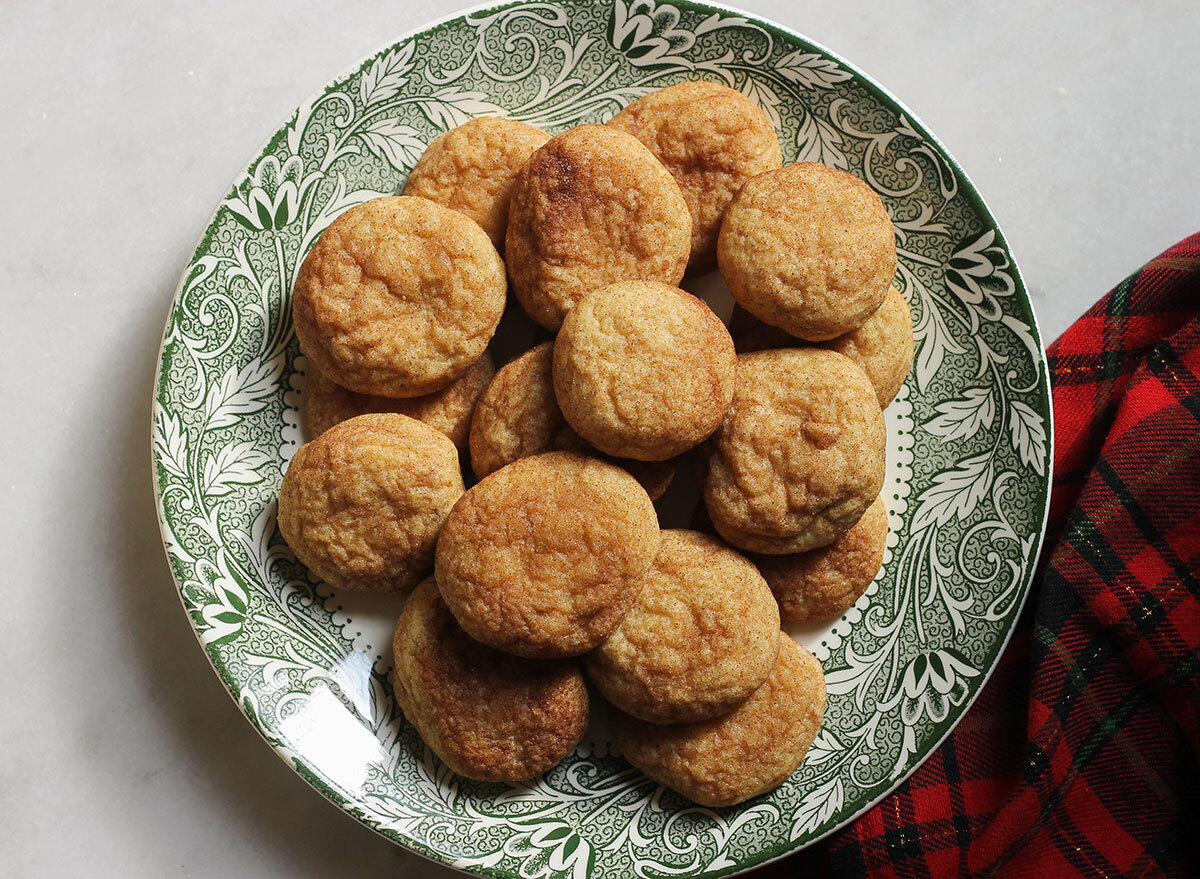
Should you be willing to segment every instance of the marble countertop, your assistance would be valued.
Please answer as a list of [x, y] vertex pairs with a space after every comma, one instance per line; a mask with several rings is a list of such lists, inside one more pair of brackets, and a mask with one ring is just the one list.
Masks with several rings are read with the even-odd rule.
[[[424, 21], [456, 11], [456, 0], [403, 3], [18, 3], [6, 4], [0, 47], [4, 126], [0, 126], [0, 375], [0, 407], [9, 425], [0, 435], [0, 529], [10, 559], [0, 629], [3, 667], [0, 772], [0, 873], [15, 877], [337, 877], [349, 875], [448, 876], [346, 818], [282, 764], [243, 720], [209, 668], [175, 596], [156, 528], [149, 465], [150, 394], [160, 335], [178, 276], [213, 208], [248, 157], [300, 102], [357, 59]], [[794, 28], [855, 62], [894, 92], [938, 135], [974, 180], [1008, 236], [1033, 298], [1047, 341], [1140, 263], [1200, 226], [1200, 181], [1194, 158], [1200, 139], [1200, 66], [1194, 62], [1200, 7], [1187, 2], [1064, 4], [1031, 0], [999, 4], [937, 2], [881, 3], [741, 0], [741, 6]]]

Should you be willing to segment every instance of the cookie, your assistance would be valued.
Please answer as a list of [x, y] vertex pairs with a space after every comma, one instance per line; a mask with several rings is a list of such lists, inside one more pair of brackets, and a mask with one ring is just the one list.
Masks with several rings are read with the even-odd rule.
[[852, 607], [874, 579], [882, 564], [888, 529], [887, 509], [881, 498], [873, 502], [855, 525], [828, 546], [807, 552], [789, 555], [762, 555], [752, 558], [777, 599], [782, 620], [791, 623], [805, 623], [837, 616]]
[[406, 415], [427, 424], [450, 438], [461, 451], [466, 449], [471, 419], [477, 400], [492, 379], [495, 369], [491, 356], [486, 351], [468, 370], [440, 391], [420, 397], [399, 399], [360, 394], [342, 388], [313, 366], [309, 367], [304, 395], [303, 417], [307, 435], [312, 439], [337, 424], [362, 414], [393, 412]]
[[642, 576], [651, 565], [661, 540], [652, 500], [632, 476], [613, 464], [572, 452], [553, 452], [521, 459], [493, 473], [471, 488], [454, 506], [442, 530], [436, 553], [436, 578], [445, 601], [467, 633], [479, 641], [517, 655], [541, 658], [575, 656], [589, 651], [609, 636], [636, 599]]
[[535, 321], [556, 332], [565, 314], [587, 293], [620, 280], [654, 280], [676, 285], [683, 277], [690, 251], [691, 217], [678, 183], [645, 146], [633, 136], [610, 126], [583, 125], [556, 136], [535, 152], [519, 174], [512, 198], [506, 238], [507, 266], [516, 297]]
[[[553, 342], [546, 342], [517, 357], [498, 372], [479, 399], [471, 424], [469, 438], [472, 468], [480, 479], [518, 459], [551, 451], [574, 451], [589, 455], [593, 450], [567, 423], [555, 398], [552, 378]], [[643, 486], [653, 501], [666, 491], [674, 476], [675, 464], [669, 461], [649, 462], [613, 459], [613, 463], [629, 471]]]
[[748, 181], [734, 197], [723, 217], [718, 242], [718, 264], [734, 298], [754, 316], [799, 338], [814, 341], [831, 339], [861, 326], [882, 303], [898, 266], [893, 226], [878, 195], [864, 182], [845, 172], [807, 161], [764, 173]]
[[427, 148], [410, 173], [405, 188], [405, 194], [424, 198], [463, 213], [482, 227], [498, 250], [503, 252], [511, 194], [518, 174], [533, 153], [551, 137], [548, 133], [520, 121], [490, 117], [473, 119], [437, 137]]
[[403, 606], [395, 631], [393, 689], [400, 708], [432, 750], [457, 774], [483, 781], [524, 781], [548, 770], [568, 755], [585, 733], [589, 714], [588, 691], [578, 664], [570, 660], [537, 661], [508, 655], [470, 639], [457, 623], [440, 596], [435, 581], [431, 577], [419, 585]]
[[700, 805], [712, 807], [730, 806], [777, 788], [797, 769], [817, 734], [825, 712], [826, 694], [823, 670], [814, 656], [783, 633], [775, 667], [764, 684], [732, 712], [712, 720], [661, 727], [615, 711], [611, 720], [614, 741], [628, 761], [650, 777]]
[[278, 524], [285, 541], [311, 572], [336, 588], [385, 593], [407, 593], [432, 567], [439, 529], [464, 490], [457, 449], [447, 437], [426, 424], [400, 414], [365, 414], [338, 424], [296, 451], [282, 482], [278, 505]]
[[733, 397], [736, 357], [733, 343], [722, 321], [699, 299], [679, 289], [658, 282], [630, 281], [613, 284], [587, 295], [566, 317], [554, 345], [554, 385], [556, 398], [569, 424], [586, 440], [607, 454], [647, 461], [669, 459], [697, 445], [718, 427]]
[[694, 531], [666, 530], [658, 553], [644, 580], [637, 600], [610, 637], [585, 657], [585, 670], [599, 691], [617, 708], [642, 720], [662, 724], [698, 721], [725, 714], [749, 697], [766, 679], [775, 665], [780, 641], [780, 611], [767, 584], [751, 562], [717, 540]]
[[[902, 294], [893, 286], [888, 291], [881, 306], [861, 327], [828, 341], [813, 343], [842, 353], [864, 369], [876, 390], [881, 407], [886, 407], [895, 397], [910, 371], [914, 353], [914, 341], [910, 310]], [[779, 328], [763, 323], [736, 304], [730, 322], [730, 332], [739, 353], [807, 345]]]
[[[717, 530], [737, 547], [758, 552], [798, 552], [826, 545], [846, 531], [878, 496], [884, 480], [886, 431], [875, 391], [863, 370], [843, 355], [819, 347], [756, 352], [738, 357], [736, 393], [728, 413], [708, 446], [709, 454], [702, 481], [705, 504]], [[738, 539], [742, 533], [770, 538], [791, 538], [787, 546], [768, 549]]]
[[503, 263], [483, 229], [462, 214], [418, 197], [397, 196], [374, 199], [344, 212], [322, 234], [302, 264], [295, 283], [293, 309], [297, 337], [308, 360], [337, 384], [358, 393], [401, 398], [421, 396], [440, 390], [466, 371], [483, 353], [503, 313], [507, 290]]
[[628, 105], [607, 124], [629, 132], [648, 147], [678, 182], [692, 216], [692, 238], [688, 269], [691, 274], [716, 267], [716, 243], [722, 215], [737, 191], [751, 176], [782, 167], [782, 154], [776, 133], [764, 110], [740, 92], [716, 82], [688, 81], [656, 91]]

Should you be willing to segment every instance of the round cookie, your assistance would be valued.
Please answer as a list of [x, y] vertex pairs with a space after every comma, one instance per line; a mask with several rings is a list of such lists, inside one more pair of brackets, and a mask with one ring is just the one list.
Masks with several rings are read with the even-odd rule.
[[782, 330], [758, 320], [741, 307], [735, 304], [730, 323], [730, 332], [739, 353], [816, 344], [842, 353], [863, 368], [876, 390], [881, 407], [886, 407], [895, 397], [910, 371], [914, 353], [914, 341], [910, 310], [902, 294], [893, 286], [888, 291], [881, 306], [857, 329], [827, 341], [818, 343], [805, 343]]
[[439, 529], [464, 490], [457, 449], [447, 437], [427, 425], [401, 414], [366, 414], [338, 424], [296, 451], [282, 482], [278, 505], [278, 526], [287, 543], [311, 572], [336, 588], [389, 593], [408, 592], [432, 567]]
[[[476, 475], [481, 479], [518, 459], [551, 451], [575, 451], [586, 454], [594, 450], [568, 425], [555, 398], [552, 378], [553, 342], [546, 342], [531, 349], [504, 366], [495, 376], [479, 400], [471, 423], [469, 436], [471, 464]], [[642, 485], [653, 501], [663, 496], [675, 473], [675, 462], [645, 462], [613, 458], [613, 462], [629, 471]]]
[[726, 715], [711, 720], [668, 726], [657, 726], [615, 711], [611, 720], [614, 741], [629, 762], [656, 781], [705, 807], [730, 806], [778, 787], [797, 769], [817, 734], [824, 716], [826, 693], [823, 670], [813, 655], [782, 633], [777, 663], [765, 683], [738, 707]]
[[733, 397], [737, 354], [725, 325], [701, 300], [681, 290], [658, 282], [632, 281], [612, 284], [587, 296], [566, 316], [554, 346], [554, 390], [566, 420], [587, 441], [608, 454], [641, 460], [666, 460], [695, 446], [717, 429]]
[[490, 353], [485, 352], [468, 370], [440, 391], [420, 397], [399, 399], [359, 394], [339, 386], [318, 369], [310, 365], [304, 396], [303, 418], [307, 435], [314, 438], [337, 424], [362, 414], [392, 412], [406, 415], [427, 424], [450, 438], [461, 451], [466, 449], [471, 419], [476, 403], [496, 372]]
[[416, 397], [441, 389], [467, 370], [482, 355], [502, 315], [506, 297], [505, 269], [496, 250], [480, 226], [459, 213], [415, 196], [395, 196], [370, 200], [341, 214], [320, 237], [298, 271], [292, 304], [297, 338], [309, 361], [336, 383], [354, 392], [390, 397]]
[[565, 314], [586, 294], [616, 281], [636, 279], [676, 284], [682, 279], [690, 253], [691, 219], [686, 201], [673, 177], [641, 142], [627, 133], [608, 126], [582, 125], [556, 136], [535, 152], [520, 173], [512, 197], [506, 240], [508, 270], [516, 297], [532, 318], [550, 330], [557, 331]]
[[[753, 551], [796, 552], [827, 545], [851, 526], [878, 496], [884, 480], [886, 429], [875, 391], [864, 372], [844, 355], [820, 348], [795, 348], [743, 354], [738, 359], [736, 394], [727, 416], [707, 447], [709, 454], [702, 482], [704, 501], [715, 526], [733, 545]], [[790, 538], [787, 546], [768, 550], [737, 539], [743, 533], [770, 538]]]
[[628, 132], [644, 143], [678, 182], [692, 216], [692, 237], [688, 272], [707, 271], [715, 267], [717, 237], [723, 213], [738, 190], [752, 176], [781, 167], [782, 155], [776, 132], [764, 110], [740, 92], [716, 82], [689, 81], [658, 90], [628, 105], [607, 124]]
[[874, 579], [881, 568], [888, 530], [888, 517], [883, 501], [879, 497], [854, 526], [828, 546], [800, 554], [759, 556], [753, 559], [777, 599], [782, 620], [791, 623], [803, 623], [825, 619], [841, 614], [853, 605]]
[[550, 134], [523, 122], [492, 117], [478, 117], [442, 134], [429, 144], [407, 179], [405, 194], [424, 198], [463, 213], [482, 227], [498, 250], [503, 252], [511, 194], [518, 174], [533, 153], [550, 138]]
[[438, 538], [435, 574], [443, 597], [463, 628], [476, 640], [518, 655], [545, 658], [585, 654], [609, 636], [636, 599], [642, 576], [654, 560], [661, 538], [652, 500], [632, 476], [613, 464], [571, 452], [553, 452], [517, 460], [482, 480], [456, 502]]
[[725, 212], [719, 234], [718, 257], [719, 267], [735, 299], [753, 315], [800, 338], [812, 341], [828, 340], [858, 327], [880, 306], [896, 272], [897, 260], [894, 229], [879, 197], [866, 183], [848, 173], [819, 164], [804, 162], [761, 174], [743, 185]]
[[780, 610], [767, 584], [752, 563], [717, 540], [694, 531], [666, 530], [653, 565], [645, 575], [638, 599], [609, 638], [584, 658], [588, 677], [612, 704], [629, 714], [651, 723], [665, 724], [699, 721], [725, 714], [749, 697], [765, 680], [775, 665], [780, 641]]
[[570, 753], [586, 731], [589, 713], [588, 689], [577, 663], [568, 660], [538, 661], [508, 655], [470, 639], [457, 623], [438, 592], [435, 581], [431, 577], [420, 584], [403, 606], [395, 631], [393, 689], [400, 708], [433, 751], [457, 774], [483, 781], [524, 781], [550, 769]]

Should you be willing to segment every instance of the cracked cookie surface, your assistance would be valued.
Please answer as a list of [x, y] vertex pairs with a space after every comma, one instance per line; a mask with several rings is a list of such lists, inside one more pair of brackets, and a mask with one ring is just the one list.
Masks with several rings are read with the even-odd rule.
[[393, 397], [416, 397], [441, 389], [463, 373], [482, 355], [503, 313], [507, 288], [504, 264], [482, 228], [458, 212], [415, 196], [376, 198], [343, 213], [322, 234], [302, 264], [294, 287], [293, 312], [297, 337], [308, 360], [337, 384], [359, 393]]
[[[817, 347], [756, 352], [738, 357], [737, 387], [729, 413], [704, 449], [708, 459], [701, 464], [703, 497], [714, 526], [734, 546], [755, 552], [797, 552], [826, 545], [846, 531], [878, 496], [883, 484], [886, 447], [885, 425], [874, 389], [863, 370], [843, 355]], [[782, 546], [748, 545], [745, 535], [768, 538], [767, 543], [786, 543]]]
[[724, 323], [699, 299], [677, 288], [655, 282], [631, 281], [613, 284], [587, 295], [567, 316], [554, 345], [554, 385], [556, 398], [570, 426], [600, 450], [617, 456], [649, 461], [669, 459], [697, 445], [719, 426], [733, 396], [737, 354]]
[[754, 316], [799, 338], [814, 341], [828, 340], [859, 327], [880, 306], [898, 268], [893, 225], [878, 195], [865, 182], [845, 172], [816, 163], [802, 162], [758, 175], [742, 186], [723, 216], [718, 243], [718, 264], [734, 298]]
[[535, 152], [519, 175], [512, 197], [506, 239], [506, 257], [515, 295], [532, 318], [546, 328], [557, 331], [565, 314], [586, 294], [616, 281], [638, 279], [677, 284], [683, 277], [691, 247], [691, 215], [678, 184], [651, 152], [632, 135], [608, 126], [582, 125], [556, 136]]
[[457, 450], [451, 440], [424, 423], [400, 414], [368, 414], [340, 423], [300, 448], [292, 459], [281, 486], [278, 509], [278, 528], [297, 557], [315, 574], [336, 588], [387, 593], [406, 593], [432, 568], [437, 533], [464, 489]]
[[581, 655], [607, 638], [636, 599], [643, 575], [652, 563], [660, 542], [657, 514], [647, 493], [631, 475], [614, 464], [572, 452], [553, 452], [521, 459], [491, 474], [464, 494], [448, 516], [437, 544], [435, 576], [445, 601], [468, 634], [482, 642], [517, 655], [548, 658]]

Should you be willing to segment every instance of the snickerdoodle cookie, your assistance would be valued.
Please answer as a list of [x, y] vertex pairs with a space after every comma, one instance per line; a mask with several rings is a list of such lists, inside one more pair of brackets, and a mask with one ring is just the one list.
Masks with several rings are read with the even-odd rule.
[[759, 555], [753, 559], [778, 601], [781, 617], [785, 622], [800, 623], [824, 619], [843, 613], [862, 595], [880, 570], [888, 532], [888, 520], [885, 506], [881, 498], [873, 502], [855, 525], [828, 546], [802, 553], [787, 555]]
[[427, 148], [408, 177], [404, 194], [422, 197], [461, 212], [479, 224], [488, 235], [497, 249], [503, 252], [511, 193], [519, 172], [532, 154], [550, 138], [549, 134], [524, 122], [492, 117], [482, 117], [473, 119], [437, 137]]
[[392, 412], [407, 415], [429, 425], [450, 438], [460, 450], [466, 449], [471, 419], [477, 400], [492, 379], [495, 369], [491, 356], [486, 351], [468, 370], [441, 390], [419, 397], [399, 399], [355, 393], [336, 384], [318, 369], [310, 365], [304, 395], [304, 424], [309, 437], [315, 438], [336, 424], [362, 414]]
[[914, 353], [914, 338], [909, 307], [902, 294], [893, 286], [888, 291], [881, 306], [858, 328], [828, 341], [817, 343], [804, 343], [779, 328], [763, 323], [736, 304], [730, 322], [730, 331], [739, 353], [815, 344], [842, 353], [863, 368], [876, 390], [881, 407], [886, 407], [896, 396], [910, 371]]
[[768, 679], [748, 699], [728, 714], [709, 720], [669, 726], [656, 725], [613, 711], [612, 728], [615, 742], [629, 762], [654, 779], [699, 804], [711, 807], [729, 806], [771, 790], [783, 783], [802, 762], [823, 721], [826, 698], [824, 674], [816, 658], [785, 635], [781, 635], [777, 662]]
[[651, 152], [632, 135], [608, 126], [582, 125], [556, 136], [535, 152], [520, 173], [512, 197], [506, 240], [508, 270], [516, 296], [531, 317], [550, 330], [558, 330], [564, 316], [586, 293], [620, 280], [641, 279], [676, 284], [683, 278], [690, 250], [691, 217], [679, 185]]
[[462, 214], [419, 197], [397, 196], [370, 200], [341, 214], [320, 237], [298, 271], [292, 306], [298, 340], [310, 362], [337, 384], [359, 393], [393, 397], [417, 397], [447, 386], [481, 356], [503, 313], [507, 289], [503, 262], [482, 228]]
[[898, 268], [893, 225], [878, 195], [864, 182], [848, 173], [816, 163], [804, 162], [761, 174], [748, 181], [733, 198], [722, 220], [718, 244], [718, 262], [734, 298], [753, 315], [800, 338], [815, 341], [830, 339], [857, 328], [880, 306]]
[[[862, 369], [841, 354], [820, 348], [768, 350], [738, 357], [736, 394], [724, 421], [707, 446], [708, 458], [701, 479], [706, 507], [719, 533], [736, 546], [752, 551], [774, 553], [803, 551], [828, 544], [849, 528], [878, 496], [884, 479], [886, 436], [884, 421], [873, 386]], [[747, 535], [769, 538], [786, 545], [766, 546], [740, 539]]]
[[401, 414], [366, 414], [338, 424], [299, 449], [291, 461], [280, 490], [278, 520], [280, 531], [300, 561], [332, 586], [353, 590], [395, 593], [408, 591], [432, 568], [437, 533], [464, 489], [457, 450], [449, 438], [426, 424]]
[[665, 460], [696, 446], [719, 426], [733, 396], [737, 353], [725, 325], [701, 300], [681, 290], [659, 282], [629, 281], [606, 286], [587, 295], [567, 314], [554, 346], [554, 389], [559, 404], [569, 424], [590, 443], [609, 454], [642, 460]]
[[776, 132], [764, 111], [739, 91], [714, 82], [691, 80], [656, 91], [628, 105], [608, 123], [635, 136], [651, 150], [678, 182], [691, 213], [693, 230], [688, 272], [706, 271], [715, 267], [717, 235], [723, 213], [736, 192], [752, 176], [781, 167], [782, 155]]
[[[575, 451], [586, 454], [594, 451], [567, 423], [555, 398], [552, 378], [553, 342], [546, 342], [524, 353], [500, 369], [480, 397], [470, 428], [470, 451], [473, 470], [480, 479], [518, 459], [551, 451]], [[674, 475], [675, 465], [672, 461], [646, 462], [615, 458], [611, 461], [629, 471], [643, 486], [654, 501], [666, 491]]]
[[393, 688], [399, 706], [432, 750], [454, 771], [469, 778], [487, 781], [518, 781], [528, 779], [555, 766], [576, 746], [586, 730], [589, 712], [587, 687], [577, 663], [570, 660], [535, 661], [506, 654], [476, 642], [462, 630], [440, 596], [435, 581], [431, 577], [420, 584], [403, 606], [395, 631]]
[[494, 472], [469, 490], [455, 505], [443, 527], [436, 550], [436, 578], [445, 601], [468, 634], [481, 642], [518, 655], [533, 657], [560, 657], [584, 654], [609, 636], [636, 599], [644, 575], [659, 549], [660, 533], [655, 510], [646, 492], [630, 474], [611, 463], [571, 452], [553, 452], [521, 459]]
[[643, 587], [637, 600], [608, 639], [586, 656], [585, 667], [590, 679], [610, 702], [625, 712], [654, 723], [679, 723], [708, 719], [730, 711], [754, 692], [773, 669], [779, 649], [780, 610], [767, 584], [751, 562], [716, 539], [690, 530], [666, 530], [653, 565], [643, 576]]

